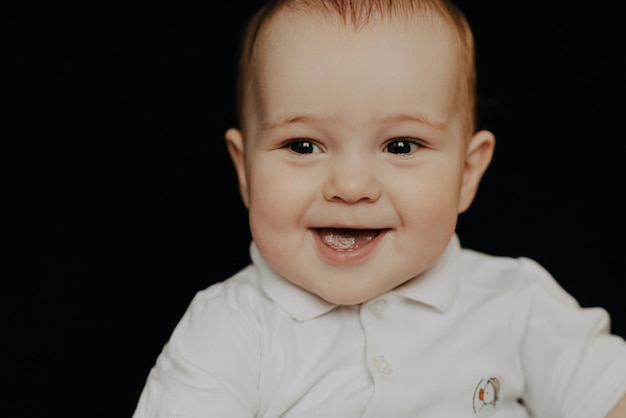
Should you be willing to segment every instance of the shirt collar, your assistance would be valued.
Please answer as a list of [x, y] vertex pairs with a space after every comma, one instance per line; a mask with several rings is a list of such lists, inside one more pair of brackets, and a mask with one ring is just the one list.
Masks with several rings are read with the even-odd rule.
[[[449, 307], [456, 293], [460, 279], [460, 245], [458, 237], [455, 233], [446, 249], [442, 255], [431, 268], [419, 276], [388, 293], [401, 296], [433, 307], [443, 312]], [[295, 319], [299, 321], [305, 321], [322, 315], [334, 309], [337, 305], [330, 303], [289, 282], [274, 272], [266, 263], [253, 241], [250, 246], [250, 256], [259, 273], [259, 282], [262, 289], [265, 293]]]
[[301, 321], [305, 321], [323, 315], [336, 307], [338, 305], [332, 304], [313, 294], [297, 286], [286, 280], [274, 272], [267, 264], [260, 253], [255, 243], [253, 241], [250, 247], [250, 256], [259, 273], [259, 282], [262, 289], [266, 294], [296, 320]]
[[393, 290], [388, 293], [398, 295], [433, 307], [444, 313], [451, 304], [456, 294], [461, 278], [461, 248], [458, 236], [454, 234], [447, 247], [443, 253], [433, 266], [422, 274]]

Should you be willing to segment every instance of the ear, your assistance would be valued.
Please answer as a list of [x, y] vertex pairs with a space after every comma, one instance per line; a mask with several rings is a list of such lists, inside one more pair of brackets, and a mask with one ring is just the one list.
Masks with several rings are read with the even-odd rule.
[[475, 196], [482, 177], [490, 163], [492, 158], [495, 145], [495, 137], [490, 131], [482, 130], [473, 135], [468, 145], [466, 153], [463, 174], [460, 197], [459, 202], [458, 213], [463, 213], [469, 208]]
[[239, 185], [240, 193], [246, 208], [248, 207], [248, 191], [245, 165], [244, 150], [244, 143], [243, 136], [240, 130], [232, 128], [226, 131], [225, 136], [228, 150], [237, 173]]

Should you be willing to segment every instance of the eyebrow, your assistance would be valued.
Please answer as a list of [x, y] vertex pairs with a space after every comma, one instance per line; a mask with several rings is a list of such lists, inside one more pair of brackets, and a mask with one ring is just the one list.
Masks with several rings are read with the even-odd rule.
[[446, 123], [439, 121], [433, 119], [425, 115], [421, 114], [416, 114], [399, 113], [395, 114], [391, 114], [386, 116], [381, 120], [386, 123], [411, 122], [416, 122], [421, 125], [425, 125], [439, 131], [445, 131], [448, 126]]
[[266, 122], [262, 123], [261, 129], [264, 131], [282, 127], [295, 123], [309, 123], [323, 121], [330, 121], [334, 118], [326, 115], [312, 115], [304, 114], [300, 115], [294, 114], [287, 114], [279, 117], [273, 122]]
[[[286, 114], [277, 118], [275, 121], [262, 123], [261, 129], [264, 131], [282, 127], [295, 123], [330, 122], [337, 119], [331, 115], [295, 114]], [[447, 124], [443, 122], [437, 121], [422, 114], [398, 113], [386, 115], [379, 119], [384, 123], [415, 122], [421, 125], [425, 125], [439, 131], [445, 131], [447, 128]]]

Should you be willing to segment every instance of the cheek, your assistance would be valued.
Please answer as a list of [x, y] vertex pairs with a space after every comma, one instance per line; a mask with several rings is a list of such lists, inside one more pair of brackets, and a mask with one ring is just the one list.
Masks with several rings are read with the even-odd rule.
[[450, 193], [438, 193], [438, 191], [425, 192], [420, 196], [405, 203], [401, 215], [404, 223], [412, 228], [417, 228], [424, 231], [435, 230], [445, 225], [456, 222], [458, 201], [457, 195]]
[[395, 253], [402, 259], [406, 261], [406, 270], [411, 277], [427, 269], [441, 254], [449, 242], [455, 230], [458, 217], [457, 211], [458, 193], [449, 191], [455, 188], [451, 185], [446, 192], [440, 188], [425, 184], [415, 187], [416, 192], [409, 196], [399, 196], [398, 199], [405, 199], [400, 203], [395, 203], [402, 225], [398, 232], [394, 248]]
[[251, 167], [249, 182], [249, 194], [250, 198], [249, 213], [252, 226], [268, 225], [279, 230], [292, 225], [298, 221], [308, 206], [308, 204], [315, 195], [316, 186], [313, 181], [314, 177], [294, 174], [294, 170], [285, 170], [280, 164], [261, 163]]
[[413, 181], [401, 188], [397, 187], [392, 194], [394, 205], [400, 214], [403, 224], [413, 229], [418, 229], [424, 232], [441, 228], [448, 230], [454, 227], [457, 218], [461, 179], [459, 170], [450, 169], [446, 170], [431, 171], [428, 175], [415, 176]]

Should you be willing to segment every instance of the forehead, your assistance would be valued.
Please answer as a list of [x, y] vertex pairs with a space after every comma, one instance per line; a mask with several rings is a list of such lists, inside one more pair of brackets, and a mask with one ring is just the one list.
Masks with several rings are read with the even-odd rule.
[[428, 111], [434, 119], [448, 120], [457, 109], [461, 67], [458, 42], [448, 22], [434, 13], [406, 16], [384, 17], [375, 16], [366, 23], [357, 27], [334, 15], [309, 13], [297, 11], [281, 11], [265, 26], [259, 35], [252, 61], [253, 72], [250, 97], [257, 117], [264, 121], [292, 111], [323, 112], [346, 117], [380, 111], [403, 112], [416, 110], [421, 112]]

